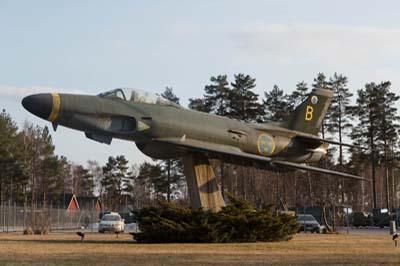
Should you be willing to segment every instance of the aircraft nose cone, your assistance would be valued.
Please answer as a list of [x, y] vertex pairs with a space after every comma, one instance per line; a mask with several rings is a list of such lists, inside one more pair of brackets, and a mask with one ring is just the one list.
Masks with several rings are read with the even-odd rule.
[[26, 97], [22, 100], [22, 104], [24, 108], [33, 114], [39, 117], [47, 120], [49, 117], [51, 113], [53, 108], [53, 104], [52, 95], [48, 93], [44, 94], [39, 94], [31, 95]]

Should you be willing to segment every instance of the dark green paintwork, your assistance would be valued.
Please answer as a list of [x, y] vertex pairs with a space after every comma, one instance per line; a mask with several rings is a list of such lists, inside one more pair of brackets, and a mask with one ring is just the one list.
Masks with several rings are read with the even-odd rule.
[[[332, 98], [332, 91], [317, 89], [282, 123], [268, 123], [264, 124], [246, 123], [211, 114], [191, 110], [180, 107], [175, 104], [154, 104], [134, 102], [111, 96], [93, 96], [60, 94], [61, 105], [58, 117], [53, 123], [85, 132], [86, 136], [100, 142], [109, 144], [113, 138], [135, 141], [139, 149], [147, 155], [156, 158], [168, 158], [181, 157], [190, 152], [202, 152], [212, 157], [239, 163], [254, 164], [260, 166], [279, 169], [286, 168], [305, 168], [295, 166], [296, 164], [285, 166], [281, 161], [287, 161], [301, 163], [318, 161], [325, 156], [327, 145], [326, 141], [319, 139], [317, 135], [320, 125]], [[260, 142], [259, 137], [262, 133], [267, 135], [260, 140], [273, 140], [274, 144], [273, 152], [267, 156], [260, 151]], [[313, 111], [311, 120], [307, 110], [311, 106]], [[264, 153], [269, 152], [273, 149], [266, 149]], [[350, 175], [346, 177], [355, 177]]]

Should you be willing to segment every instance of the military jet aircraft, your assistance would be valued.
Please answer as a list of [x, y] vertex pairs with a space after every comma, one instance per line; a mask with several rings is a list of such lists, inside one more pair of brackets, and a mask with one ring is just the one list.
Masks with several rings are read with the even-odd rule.
[[55, 130], [60, 125], [85, 132], [86, 137], [98, 142], [110, 144], [113, 138], [122, 139], [135, 142], [140, 151], [151, 157], [159, 159], [177, 158], [192, 153], [199, 153], [204, 154], [209, 158], [216, 158], [226, 162], [251, 165], [258, 167], [280, 171], [287, 171], [293, 169], [299, 169], [336, 175], [348, 178], [366, 180], [362, 177], [346, 173], [310, 166], [306, 163], [318, 162], [326, 155], [328, 144], [351, 146], [330, 140], [319, 138], [318, 132], [333, 96], [331, 91], [323, 89], [315, 89], [282, 123], [247, 123], [212, 114], [187, 109], [158, 96], [138, 90], [119, 88], [94, 96], [51, 93], [27, 96], [22, 100], [22, 104], [27, 110], [35, 115], [51, 122]]

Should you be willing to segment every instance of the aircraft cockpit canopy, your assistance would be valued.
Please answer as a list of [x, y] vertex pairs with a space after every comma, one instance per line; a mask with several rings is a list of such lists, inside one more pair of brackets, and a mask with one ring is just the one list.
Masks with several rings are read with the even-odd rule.
[[182, 108], [181, 106], [162, 97], [156, 94], [150, 93], [142, 90], [136, 89], [123, 88], [119, 88], [117, 89], [116, 89], [99, 94], [98, 96], [103, 97], [116, 97], [126, 101], [129, 101], [138, 103], [157, 104], [164, 105], [168, 105], [180, 108]]

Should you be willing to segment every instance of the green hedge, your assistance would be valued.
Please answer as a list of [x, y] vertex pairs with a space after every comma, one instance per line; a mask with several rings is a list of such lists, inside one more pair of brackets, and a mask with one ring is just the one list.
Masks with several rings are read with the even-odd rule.
[[273, 214], [270, 208], [260, 209], [255, 209], [246, 201], [236, 199], [230, 196], [230, 200], [231, 204], [223, 208], [220, 212], [216, 213], [200, 210], [194, 211], [180, 207], [173, 203], [159, 202], [160, 207], [148, 207], [141, 209], [137, 215], [139, 226], [141, 232], [133, 234], [135, 239], [140, 243], [216, 243], [270, 241], [277, 241], [290, 240], [297, 231], [299, 227], [296, 221], [295, 217], [283, 214]]

